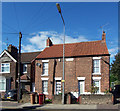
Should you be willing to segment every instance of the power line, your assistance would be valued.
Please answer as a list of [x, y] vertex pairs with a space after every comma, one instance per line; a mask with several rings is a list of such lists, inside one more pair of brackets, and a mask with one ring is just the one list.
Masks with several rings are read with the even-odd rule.
[[[46, 9], [46, 10], [44, 10], [40, 15], [40, 12], [38, 10], [39, 15], [38, 13], [35, 19], [35, 16], [34, 19], [31, 23], [31, 26], [29, 23], [29, 27], [33, 26], [36, 22], [37, 24], [38, 18], [39, 17], [40, 20], [40, 17], [38, 16], [41, 16], [43, 17], [43, 12], [45, 15], [45, 11], [48, 10], [52, 5], [49, 5]], [[27, 27], [25, 31], [29, 30], [28, 29]], [[45, 8], [45, 5], [44, 6]], [[43, 8], [42, 7], [42, 9], [43, 9]], [[48, 12], [49, 11], [47, 11], [47, 12]], [[46, 15], [46, 17], [47, 17], [47, 16]], [[49, 18], [48, 17], [48, 19], [49, 19]], [[34, 23], [34, 21], [35, 21], [35, 22]]]
[[[39, 24], [42, 25], [39, 23], [44, 23], [42, 24], [49, 22], [47, 21], [51, 19], [49, 18], [45, 15], [46, 17], [44, 18], [48, 18], [43, 20], [43, 21], [38, 20], [40, 21], [37, 20], [39, 16], [42, 16], [42, 19], [43, 17], [43, 15], [42, 15], [43, 13], [40, 14], [38, 14], [38, 17], [37, 15], [35, 21], [36, 19], [35, 23], [33, 20], [34, 24], [31, 23], [30, 27], [29, 25], [29, 29], [34, 27], [35, 26]], [[49, 7], [45, 10], [47, 10], [53, 5], [49, 5]], [[27, 27], [25, 31], [28, 31], [28, 29]], [[53, 17], [51, 16], [53, 18], [55, 16], [57, 15], [54, 15]], [[44, 10], [44, 12], [45, 12], [45, 11]], [[39, 17], [39, 19], [40, 19], [40, 18]]]
[[[23, 29], [26, 29], [26, 27], [28, 27], [30, 25], [30, 23], [32, 23], [34, 18], [35, 19], [35, 17], [37, 17], [36, 15], [38, 15], [38, 13], [40, 13], [41, 9], [43, 9], [43, 3], [42, 6], [38, 10], [36, 13], [35, 12], [33, 16], [31, 16], [31, 19], [29, 19], [29, 21], [26, 23], [26, 26]], [[32, 22], [31, 22], [32, 21]]]
[[2, 21], [2, 22], [6, 27], [7, 25], [7, 28], [14, 30], [16, 32], [18, 31], [12, 27], [8, 25]]
[[16, 19], [19, 31], [21, 31], [21, 29], [19, 25], [19, 20], [18, 19], [16, 7], [16, 6], [14, 1], [14, 8]]
[[[27, 34], [23, 33], [22, 35], [29, 36], [36, 36], [38, 34]], [[2, 32], [2, 34], [9, 34], [7, 35], [11, 34], [13, 35], [16, 34], [15, 35], [20, 33], [13, 33]]]

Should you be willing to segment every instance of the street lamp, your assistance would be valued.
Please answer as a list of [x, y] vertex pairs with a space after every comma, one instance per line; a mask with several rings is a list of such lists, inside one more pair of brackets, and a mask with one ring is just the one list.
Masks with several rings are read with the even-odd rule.
[[62, 104], [64, 104], [64, 91], [65, 93], [64, 88], [65, 90], [64, 86], [65, 78], [64, 80], [65, 72], [65, 60], [64, 62], [65, 56], [65, 23], [62, 15], [61, 10], [59, 3], [56, 3], [57, 8], [61, 16], [63, 23], [63, 32], [64, 36], [63, 41], [63, 75], [62, 84], [63, 88], [62, 97]]

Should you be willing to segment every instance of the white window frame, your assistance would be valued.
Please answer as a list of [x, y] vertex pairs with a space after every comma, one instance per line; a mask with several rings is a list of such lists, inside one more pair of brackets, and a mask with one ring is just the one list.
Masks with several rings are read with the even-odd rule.
[[96, 73], [93, 72], [92, 75], [101, 75], [101, 59], [100, 61], [101, 57], [93, 57], [93, 70], [94, 72], [94, 60], [99, 60], [99, 71], [100, 72]]
[[[23, 73], [27, 73], [27, 64], [23, 64]], [[26, 71], [24, 71], [24, 67], [26, 66]]]
[[[10, 63], [1, 63], [1, 72], [0, 73], [10, 73]], [[9, 64], [9, 71], [7, 72], [2, 72], [2, 64]]]
[[[77, 77], [78, 81], [78, 84], [80, 84], [80, 81], [83, 81], [83, 93], [81, 94], [85, 94], [85, 77]], [[79, 93], [80, 93], [80, 92], [79, 91]]]
[[4, 79], [5, 81], [5, 90], [0, 90], [0, 92], [5, 92], [6, 90], [6, 78], [4, 77], [0, 77], [0, 79]]
[[[57, 94], [56, 89], [56, 81], [61, 81], [62, 79], [62, 77], [55, 77], [55, 94]], [[62, 82], [61, 84], [61, 93], [62, 91]]]
[[[47, 81], [48, 83], [48, 78], [41, 78], [42, 80], [42, 90], [43, 94], [48, 95], [48, 92], [44, 92], [43, 91], [43, 81]], [[48, 85], [47, 87], [47, 91], [48, 91]]]
[[96, 94], [101, 94], [101, 77], [92, 77], [93, 81], [99, 81], [99, 92]]
[[[83, 82], [83, 93], [82, 94], [86, 93], [85, 92], [85, 80], [80, 80], [78, 81], [79, 83], [79, 89], [80, 87], [80, 82]], [[80, 92], [79, 91], [79, 93], [80, 93]]]
[[43, 74], [43, 66], [42, 69], [42, 75], [40, 76], [48, 76], [49, 70], [49, 60], [42, 60], [42, 67], [44, 63], [47, 63], [48, 65], [48, 73], [47, 74]]

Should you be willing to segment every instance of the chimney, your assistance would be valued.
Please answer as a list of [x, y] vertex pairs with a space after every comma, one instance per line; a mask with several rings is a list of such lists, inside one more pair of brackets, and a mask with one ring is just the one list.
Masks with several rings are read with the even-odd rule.
[[103, 31], [102, 36], [102, 41], [105, 42], [106, 42], [106, 35], [105, 31]]
[[8, 53], [9, 51], [11, 55], [16, 59], [17, 59], [18, 55], [18, 51], [17, 47], [16, 47], [11, 44], [10, 44], [7, 49], [8, 51]]
[[49, 37], [48, 38], [46, 41], [46, 47], [49, 47], [53, 45], [53, 44]]

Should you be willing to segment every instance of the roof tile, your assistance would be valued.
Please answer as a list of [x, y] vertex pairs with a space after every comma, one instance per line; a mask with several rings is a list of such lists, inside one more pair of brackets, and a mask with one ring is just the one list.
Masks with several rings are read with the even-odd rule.
[[[92, 55], [96, 55], [109, 54], [106, 44], [106, 43], [101, 40], [97, 41], [83, 42], [76, 43], [73, 43], [65, 44], [65, 57], [70, 57], [81, 56]], [[63, 44], [56, 44], [58, 45], [49, 46], [51, 47], [47, 47], [35, 58], [52, 58], [59, 57], [63, 57]]]

